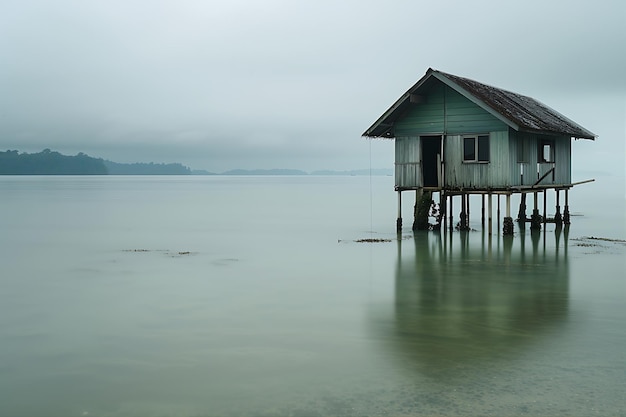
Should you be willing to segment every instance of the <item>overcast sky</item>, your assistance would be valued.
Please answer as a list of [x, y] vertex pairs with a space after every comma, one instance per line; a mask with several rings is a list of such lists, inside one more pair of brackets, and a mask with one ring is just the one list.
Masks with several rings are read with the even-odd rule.
[[519, 3], [496, 0], [451, 1], [289, 0], [0, 0], [0, 150], [35, 152], [47, 148], [71, 155], [79, 152], [120, 162], [180, 162], [193, 168], [220, 172], [232, 168], [367, 169], [371, 151], [373, 168], [393, 167], [393, 141], [361, 139], [360, 134], [431, 67], [534, 97], [556, 109], [598, 135], [597, 142], [576, 141], [574, 149], [576, 167], [624, 172], [626, 129], [626, 2], [622, 0], [527, 0]]

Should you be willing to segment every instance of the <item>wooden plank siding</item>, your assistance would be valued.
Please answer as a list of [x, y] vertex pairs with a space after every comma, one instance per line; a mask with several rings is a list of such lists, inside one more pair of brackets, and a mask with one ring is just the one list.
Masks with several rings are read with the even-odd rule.
[[507, 129], [507, 125], [454, 90], [447, 86], [438, 84], [430, 88], [423, 103], [413, 105], [395, 125], [395, 136], [415, 136], [429, 134], [439, 134], [443, 133], [452, 134], [486, 133], [488, 132]]
[[423, 186], [423, 181], [421, 167], [421, 147], [418, 137], [410, 137], [396, 137], [395, 146], [395, 186], [402, 188], [418, 188]]
[[511, 185], [511, 178], [509, 172], [509, 143], [507, 130], [490, 132], [490, 161], [486, 163], [463, 163], [463, 135], [447, 135], [445, 145], [445, 164], [444, 175], [446, 188], [457, 189], [478, 189], [503, 188]]
[[[516, 131], [471, 101], [444, 84], [437, 83], [429, 87], [426, 94], [422, 96], [419, 104], [412, 104], [411, 108], [397, 121], [394, 129], [395, 139], [395, 184], [397, 189], [413, 189], [423, 187], [421, 144], [420, 136], [444, 135], [444, 187], [450, 189], [480, 190], [497, 189], [508, 189], [509, 187], [534, 185], [539, 177], [555, 166], [554, 179], [551, 173], [540, 184], [569, 184], [571, 180], [571, 138], [563, 136], [548, 136]], [[489, 163], [463, 162], [463, 136], [470, 134], [489, 134]], [[542, 140], [551, 140], [554, 144], [554, 163], [538, 163]], [[525, 142], [520, 147], [520, 141]]]
[[444, 131], [444, 93], [446, 86], [439, 84], [430, 89], [423, 103], [413, 105], [401, 119], [396, 122], [394, 129], [396, 139], [403, 136], [415, 136], [420, 134], [435, 133], [440, 133]]
[[[509, 144], [507, 140], [507, 126], [499, 120], [454, 90], [442, 84], [436, 84], [430, 88], [423, 102], [415, 105], [396, 123], [395, 130], [395, 182], [396, 188], [418, 188], [423, 186], [420, 135], [439, 135], [446, 131], [444, 145], [445, 187], [462, 188], [488, 187], [495, 178], [499, 180], [504, 177], [502, 165], [506, 165]], [[463, 163], [463, 147], [461, 134], [470, 134], [475, 133], [490, 134], [490, 164]]]
[[[549, 184], [571, 184], [571, 138], [566, 136], [549, 136], [523, 132], [517, 132], [510, 128], [509, 135], [509, 145], [511, 152], [509, 161], [510, 165], [510, 175], [513, 180], [511, 185], [516, 186], [522, 185], [527, 186], [532, 185], [554, 166], [555, 170], [554, 179], [551, 173], [540, 183], [544, 185]], [[541, 142], [545, 139], [554, 141], [554, 163], [543, 163], [539, 161]], [[522, 156], [517, 153], [523, 150], [526, 154]], [[521, 176], [521, 167], [523, 167], [523, 182]], [[524, 141], [524, 146], [520, 146], [519, 141]]]

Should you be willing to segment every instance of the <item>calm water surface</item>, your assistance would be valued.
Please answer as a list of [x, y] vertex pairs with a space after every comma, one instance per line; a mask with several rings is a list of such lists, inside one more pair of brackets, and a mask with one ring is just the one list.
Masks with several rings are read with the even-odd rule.
[[[476, 231], [465, 233], [395, 233], [396, 199], [390, 177], [0, 177], [0, 416], [256, 416], [501, 415], [626, 416], [626, 277], [626, 228], [624, 224], [624, 194], [607, 195], [608, 185], [598, 182], [571, 192], [572, 227], [558, 232], [552, 224], [539, 234], [518, 231], [511, 240], [481, 231], [479, 218], [471, 221]], [[607, 179], [613, 189], [623, 190], [623, 180]], [[404, 203], [405, 225], [410, 225], [410, 201]], [[363, 238], [389, 239], [381, 243], [356, 243]]]

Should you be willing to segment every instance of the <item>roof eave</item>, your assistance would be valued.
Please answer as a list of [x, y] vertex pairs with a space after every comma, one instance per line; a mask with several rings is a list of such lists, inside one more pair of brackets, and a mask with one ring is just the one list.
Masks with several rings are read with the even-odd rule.
[[[382, 134], [378, 134], [374, 133], [392, 114], [396, 112], [406, 99], [409, 98], [410, 93], [408, 92], [402, 96], [382, 115], [361, 135], [364, 137], [389, 137], [384, 135], [389, 131], [389, 127], [383, 130]], [[393, 124], [388, 125], [392, 128]]]
[[362, 134], [362, 137], [378, 137], [393, 138], [393, 135], [389, 136], [383, 134], [388, 132], [388, 128], [382, 134], [376, 134], [374, 133], [380, 125], [382, 125], [384, 121], [390, 117], [399, 110], [402, 105], [408, 100], [410, 100], [411, 93], [420, 88], [423, 83], [429, 78], [432, 73], [436, 71], [431, 68], [429, 68], [424, 76], [421, 78], [412, 86], [381, 116]]
[[534, 129], [526, 127], [523, 127], [517, 131], [542, 135], [546, 135], [567, 136], [574, 139], [579, 139], [594, 140], [598, 136], [588, 131], [582, 133], [580, 132], [556, 131], [538, 129]]

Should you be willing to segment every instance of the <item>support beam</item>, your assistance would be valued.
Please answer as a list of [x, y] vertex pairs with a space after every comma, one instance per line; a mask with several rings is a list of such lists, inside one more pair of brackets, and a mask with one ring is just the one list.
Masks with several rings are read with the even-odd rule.
[[522, 229], [525, 228], [525, 224], [528, 219], [527, 220], [526, 213], [526, 193], [521, 193], [520, 203], [518, 215], [518, 223]]
[[490, 235], [492, 232], [492, 195], [490, 192], [488, 195], [488, 229]]
[[401, 190], [398, 190], [398, 211], [397, 215], [396, 228], [397, 232], [401, 232], [402, 230], [402, 205]]
[[555, 219], [555, 223], [558, 229], [562, 226], [563, 222], [563, 220], [560, 211], [560, 190], [557, 189], [555, 190], [556, 194], [556, 204]]
[[503, 226], [503, 235], [513, 235], [514, 228], [513, 221], [511, 214], [510, 204], [511, 196], [512, 195], [508, 194], [506, 196], [506, 216], [504, 217]]
[[446, 231], [446, 227], [448, 218], [446, 210], [447, 207], [448, 197], [442, 189], [439, 193], [439, 223], [441, 230]]
[[459, 230], [464, 230], [464, 226], [466, 217], [466, 213], [465, 208], [466, 210], [465, 199], [465, 194], [461, 194], [461, 209], [459, 217]]
[[485, 222], [485, 195], [483, 194], [481, 194], [481, 225], [484, 230]]
[[570, 216], [568, 200], [568, 191], [570, 191], [566, 189], [565, 192], [565, 203], [563, 217], [563, 223], [566, 225], [570, 225]]
[[443, 229], [445, 229], [446, 211], [446, 196], [444, 191], [440, 189], [439, 196], [439, 204], [438, 217], [436, 223], [436, 228], [440, 231], [443, 225]]
[[465, 225], [466, 223], [467, 230], [469, 230], [470, 208], [470, 195], [469, 192], [466, 196], [465, 202], [466, 204], [466, 220]]
[[531, 218], [531, 225], [530, 229], [533, 230], [541, 230], [541, 217], [539, 213], [538, 206], [538, 192], [535, 191], [533, 194], [534, 194], [533, 211]]
[[508, 194], [506, 196], [506, 217], [511, 217], [511, 206], [510, 201], [511, 203], [511, 196], [512, 195]]
[[454, 222], [452, 212], [452, 205], [454, 196], [451, 193], [450, 195], [450, 211], [449, 209], [450, 217], [450, 231], [452, 232], [454, 229]]
[[468, 217], [467, 206], [468, 196], [466, 193], [462, 193], [461, 196], [461, 210], [460, 215], [459, 230], [464, 231], [465, 231], [469, 230], [468, 221]]
[[499, 230], [500, 226], [500, 218], [501, 213], [500, 206], [500, 194], [497, 194], [497, 227]]
[[429, 212], [431, 207], [432, 201], [432, 195], [430, 191], [425, 191], [422, 189], [417, 189], [416, 192], [416, 196], [414, 210], [414, 222], [412, 228], [413, 231], [420, 230], [429, 230]]
[[[554, 166], [549, 170], [535, 182], [534, 186], [538, 185], [538, 184], [550, 174], [552, 173], [553, 177], [552, 178], [553, 183], [554, 181], [554, 176], [555, 168]], [[538, 176], [539, 174], [539, 167], [538, 169]]]
[[544, 229], [547, 221], [547, 189], [544, 189], [543, 194], [543, 221]]

